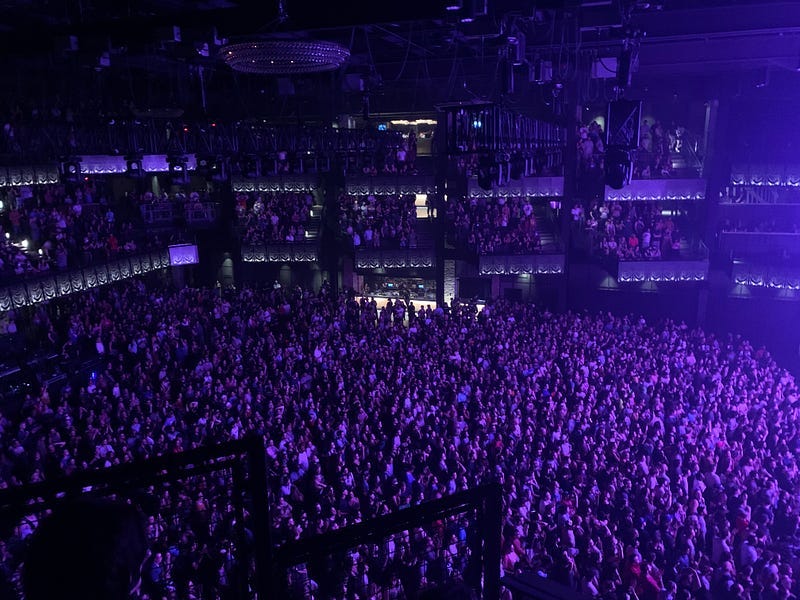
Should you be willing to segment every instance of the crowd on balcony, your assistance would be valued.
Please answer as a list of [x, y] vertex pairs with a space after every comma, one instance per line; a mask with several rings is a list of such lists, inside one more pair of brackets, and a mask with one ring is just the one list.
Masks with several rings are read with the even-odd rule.
[[118, 207], [99, 194], [91, 182], [79, 185], [67, 186], [60, 184], [3, 189], [3, 208], [0, 212], [0, 273], [4, 282], [15, 277], [35, 275], [53, 269], [60, 270], [89, 264], [136, 252], [158, 243], [157, 237], [143, 238], [138, 229], [135, 213], [132, 218], [118, 218]]
[[342, 194], [339, 199], [340, 221], [340, 228], [343, 235], [354, 248], [396, 249], [417, 247], [417, 215], [414, 195], [352, 195]]
[[640, 140], [634, 164], [634, 178], [641, 179], [656, 178], [672, 175], [672, 164], [670, 155], [683, 153], [687, 133], [685, 127], [679, 126], [667, 127], [659, 121], [650, 121], [644, 118], [640, 125]]
[[604, 140], [605, 136], [602, 126], [594, 120], [590, 124], [581, 126], [579, 130], [579, 139], [577, 143], [578, 161], [579, 166], [582, 171], [588, 171], [603, 169], [603, 160], [605, 153], [605, 144]]
[[584, 236], [589, 250], [596, 255], [623, 260], [660, 259], [670, 259], [679, 257], [681, 253], [683, 234], [681, 228], [689, 225], [685, 212], [675, 211], [665, 211], [659, 202], [594, 202], [587, 211], [579, 202], [574, 205], [572, 211], [573, 224], [577, 233]]
[[244, 244], [295, 243], [305, 241], [314, 201], [313, 195], [306, 192], [273, 193], [267, 192], [239, 192], [236, 197], [236, 209], [239, 226], [243, 229], [242, 238]]
[[[739, 337], [717, 336], [670, 321], [652, 324], [638, 317], [543, 312], [530, 305], [494, 301], [481, 312], [468, 303], [436, 308], [391, 301], [381, 310], [370, 300], [291, 288], [243, 289], [222, 294], [213, 289], [158, 290], [135, 280], [56, 302], [33, 318], [18, 314], [19, 331], [68, 356], [92, 355], [101, 361], [97, 374], [73, 380], [59, 391], [43, 386], [26, 395], [19, 413], [4, 409], [0, 421], [0, 482], [6, 487], [257, 434], [267, 446], [273, 538], [276, 544], [325, 532], [496, 480], [503, 488], [502, 571], [529, 569], [593, 597], [762, 599], [795, 597], [799, 591], [794, 552], [800, 538], [799, 468], [800, 406], [795, 380], [762, 350]], [[150, 490], [143, 505], [152, 555], [143, 567], [143, 591], [151, 598], [227, 597], [236, 559], [231, 551], [234, 517], [226, 476], [201, 477]], [[462, 574], [464, 527], [457, 521], [417, 534], [393, 536], [383, 552], [352, 551], [330, 579], [314, 565], [292, 575], [324, 597], [379, 597], [380, 585], [411, 597], [425, 581]], [[10, 578], [24, 556], [25, 542], [37, 523], [34, 515], [20, 522], [0, 546], [1, 578]]]
[[495, 198], [471, 198], [467, 200], [452, 202], [448, 207], [448, 220], [451, 225], [450, 233], [455, 244], [482, 255], [499, 254], [529, 254], [543, 251], [541, 237], [531, 200], [526, 197], [499, 197]]
[[[650, 119], [641, 119], [639, 135], [639, 145], [634, 154], [632, 178], [637, 179], [654, 179], [673, 176], [675, 172], [671, 157], [688, 152], [693, 142], [687, 129], [680, 125], [665, 126], [661, 121]], [[606, 151], [603, 127], [595, 121], [580, 127], [577, 148], [579, 160], [579, 166], [582, 171], [602, 170]]]
[[354, 155], [348, 164], [348, 171], [370, 176], [385, 175], [418, 175], [417, 162], [417, 142], [416, 135], [412, 130], [407, 138], [397, 137], [389, 144], [382, 144], [373, 150], [361, 148], [358, 154]]

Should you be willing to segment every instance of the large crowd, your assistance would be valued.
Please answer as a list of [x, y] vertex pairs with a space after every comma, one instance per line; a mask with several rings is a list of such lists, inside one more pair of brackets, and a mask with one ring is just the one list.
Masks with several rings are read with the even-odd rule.
[[78, 185], [66, 185], [60, 184], [4, 189], [0, 214], [0, 278], [5, 282], [16, 278], [35, 275], [52, 270], [63, 270], [108, 260], [148, 248], [158, 242], [156, 236], [142, 236], [140, 220], [135, 213], [128, 214], [97, 191], [91, 182]]
[[243, 229], [242, 240], [245, 244], [267, 243], [288, 243], [301, 242], [305, 240], [314, 200], [312, 194], [305, 192], [295, 193], [239, 192], [236, 197], [236, 208], [239, 226]]
[[[529, 568], [575, 590], [610, 598], [789, 599], [798, 594], [798, 562], [800, 410], [795, 382], [766, 352], [737, 337], [718, 337], [668, 320], [654, 325], [636, 317], [543, 312], [530, 305], [496, 301], [479, 312], [471, 303], [436, 308], [390, 301], [385, 307], [348, 295], [333, 297], [325, 284], [317, 294], [295, 288], [163, 291], [136, 280], [63, 300], [34, 317], [18, 314], [19, 330], [68, 356], [92, 355], [103, 365], [94, 375], [57, 392], [42, 388], [28, 394], [18, 415], [5, 410], [0, 418], [0, 486], [14, 485], [237, 438], [253, 432], [264, 436], [271, 479], [273, 533], [276, 543], [317, 534], [490, 481], [501, 482], [504, 492], [502, 569], [506, 572]], [[235, 516], [222, 478], [168, 487], [145, 505], [152, 556], [143, 569], [147, 598], [226, 597], [233, 565], [229, 547]], [[324, 580], [311, 568], [292, 572], [309, 597], [404, 598], [428, 578], [464, 568], [462, 522], [428, 532], [393, 538], [391, 554], [352, 553], [336, 582]], [[11, 578], [33, 525], [26, 519], [0, 545], [1, 575]], [[439, 569], [420, 569], [414, 555], [439, 557]], [[380, 596], [377, 580], [394, 592]]]
[[587, 212], [581, 204], [576, 204], [572, 210], [573, 225], [577, 228], [577, 232], [585, 237], [589, 250], [598, 255], [623, 260], [668, 259], [680, 256], [684, 233], [680, 230], [691, 225], [687, 215], [691, 207], [675, 210], [665, 211], [663, 206], [657, 202], [638, 202], [612, 202], [608, 203], [594, 202]]
[[454, 242], [460, 246], [467, 247], [473, 251], [483, 255], [496, 254], [530, 254], [542, 251], [542, 244], [532, 201], [526, 197], [499, 197], [490, 199], [482, 198], [471, 198], [465, 201], [451, 203], [448, 209], [448, 217]]
[[340, 198], [339, 206], [340, 214], [340, 228], [343, 234], [350, 242], [354, 248], [413, 248], [417, 246], [417, 214], [414, 195], [377, 195], [359, 196], [342, 194]]

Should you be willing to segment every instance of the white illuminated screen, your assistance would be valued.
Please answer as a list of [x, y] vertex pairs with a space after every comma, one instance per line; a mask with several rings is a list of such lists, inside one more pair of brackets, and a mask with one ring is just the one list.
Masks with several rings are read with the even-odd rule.
[[183, 244], [181, 245], [177, 245], [169, 246], [170, 266], [178, 266], [194, 264], [199, 264], [197, 245]]

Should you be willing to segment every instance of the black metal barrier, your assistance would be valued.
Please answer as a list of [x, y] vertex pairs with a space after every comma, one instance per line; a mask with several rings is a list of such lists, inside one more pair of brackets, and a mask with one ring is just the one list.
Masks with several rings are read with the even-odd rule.
[[[147, 516], [156, 512], [165, 514], [165, 530], [172, 526], [176, 532], [185, 531], [187, 516], [174, 501], [177, 496], [194, 501], [205, 496], [209, 506], [223, 506], [211, 497], [217, 491], [223, 504], [230, 501], [232, 518], [219, 535], [218, 546], [231, 557], [231, 576], [223, 591], [212, 587], [210, 593], [219, 597], [252, 598], [271, 600], [298, 598], [323, 599], [332, 595], [326, 587], [324, 567], [342, 570], [341, 557], [361, 551], [376, 559], [380, 555], [396, 564], [416, 565], [423, 577], [415, 588], [406, 581], [406, 598], [414, 598], [427, 587], [460, 582], [474, 590], [482, 599], [498, 600], [500, 591], [501, 489], [498, 484], [487, 485], [342, 528], [274, 548], [270, 527], [266, 458], [263, 438], [255, 437], [85, 472], [61, 478], [0, 490], [0, 531], [3, 535], [27, 527], [31, 533], [46, 512], [72, 500], [85, 497], [125, 499], [139, 506]], [[303, 572], [310, 586], [314, 576], [320, 578], [321, 587], [298, 594], [296, 577]], [[24, 560], [24, 548], [7, 567], [14, 572], [17, 585]], [[377, 570], [369, 574], [375, 586], [389, 587], [393, 582], [379, 581]], [[396, 556], [386, 554], [395, 545]], [[428, 542], [420, 551], [419, 541]]]
[[[490, 484], [316, 536], [285, 544], [274, 553], [271, 600], [300, 598], [357, 597], [363, 595], [347, 586], [347, 566], [359, 571], [351, 556], [361, 550], [372, 562], [393, 563], [403, 562], [402, 551], [404, 535], [412, 542], [427, 538], [428, 549], [413, 556], [414, 567], [426, 571], [429, 584], [444, 584], [461, 581], [486, 600], [498, 600], [500, 589], [501, 516], [501, 487], [497, 484]], [[368, 574], [383, 591], [403, 586], [403, 597], [415, 598], [420, 589], [414, 589], [394, 571], [379, 573], [373, 567]], [[460, 530], [464, 536], [453, 535], [451, 544], [442, 539], [447, 531]], [[354, 572], [353, 577], [360, 585], [366, 577], [365, 572]], [[435, 544], [436, 537], [443, 542], [444, 548]], [[324, 586], [338, 586], [334, 590]]]
[[[235, 525], [231, 526], [232, 539], [225, 541], [225, 551], [230, 553], [234, 567], [229, 591], [238, 598], [267, 597], [271, 544], [266, 490], [267, 486], [264, 444], [262, 438], [252, 437], [247, 439], [188, 451], [81, 473], [68, 477], [0, 490], [0, 520], [5, 530], [14, 525], [36, 523], [46, 511], [79, 497], [119, 498], [144, 503], [158, 498], [158, 491], [168, 490], [174, 497], [185, 488], [187, 497], [194, 499], [198, 489], [206, 488], [206, 494], [211, 495], [211, 490], [200, 482], [201, 478], [214, 478], [225, 495], [223, 499], [230, 500], [235, 516]], [[180, 523], [181, 515], [169, 514], [167, 524]], [[17, 580], [25, 552], [11, 567], [17, 571]], [[252, 544], [248, 540], [248, 532], [252, 537]]]
[[502, 577], [501, 584], [511, 592], [513, 600], [590, 600], [591, 596], [576, 591], [568, 587], [552, 581], [532, 572], [526, 572]]

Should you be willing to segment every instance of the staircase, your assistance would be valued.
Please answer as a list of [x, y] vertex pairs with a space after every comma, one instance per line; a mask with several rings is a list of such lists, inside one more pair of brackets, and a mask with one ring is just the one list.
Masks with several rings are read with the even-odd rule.
[[674, 176], [680, 178], [698, 178], [702, 172], [703, 166], [703, 160], [698, 151], [701, 146], [699, 141], [693, 133], [686, 131], [683, 136], [682, 141], [682, 147], [680, 152], [670, 152], [670, 163]]
[[323, 206], [320, 204], [314, 204], [312, 207], [312, 216], [310, 216], [305, 226], [306, 232], [306, 240], [310, 241], [313, 240], [318, 240], [320, 237], [322, 225], [322, 216]]
[[534, 211], [542, 245], [542, 251], [546, 253], [555, 253], [560, 250], [559, 237], [557, 230], [558, 224], [553, 221], [551, 209], [548, 206], [540, 204], [534, 204]]
[[672, 176], [676, 178], [693, 179], [699, 177], [702, 166], [697, 159], [693, 158], [685, 153], [678, 154], [673, 152], [670, 157]]
[[434, 221], [428, 219], [417, 219], [416, 223], [417, 241], [416, 248], [433, 249], [436, 245]]

